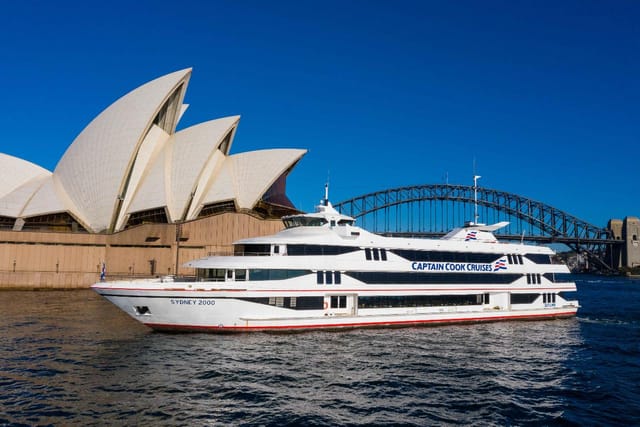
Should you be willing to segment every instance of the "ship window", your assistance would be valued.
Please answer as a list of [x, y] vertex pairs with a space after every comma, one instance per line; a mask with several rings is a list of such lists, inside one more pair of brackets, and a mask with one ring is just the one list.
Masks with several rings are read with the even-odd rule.
[[340, 226], [351, 225], [353, 224], [353, 220], [350, 220], [342, 219], [338, 221], [338, 225]]
[[373, 251], [373, 259], [377, 261], [379, 260], [379, 250], [376, 248], [375, 248], [371, 251]]
[[[283, 297], [283, 308], [289, 308], [297, 310], [323, 310], [323, 305], [324, 297]], [[276, 297], [252, 297], [248, 298], [237, 298], [240, 300], [258, 304], [271, 305], [276, 305], [277, 301]]]
[[270, 246], [266, 244], [246, 244], [244, 245], [236, 245], [235, 250], [235, 255], [255, 256], [258, 255], [262, 256], [266, 256], [270, 254]]
[[229, 280], [233, 279], [233, 270], [227, 270], [226, 276]]
[[204, 269], [203, 272], [204, 273], [203, 277], [203, 281], [225, 281], [226, 271], [225, 269]]
[[341, 255], [359, 250], [359, 248], [357, 247], [330, 245], [292, 245], [287, 245], [287, 254], [290, 256], [297, 256], [310, 255], [314, 256], [327, 255]]
[[327, 220], [323, 218], [310, 217], [306, 216], [293, 216], [291, 217], [287, 217], [283, 218], [283, 222], [286, 228], [291, 228], [303, 226], [321, 226], [327, 223]]
[[484, 293], [483, 296], [483, 304], [489, 304], [490, 302], [490, 294], [488, 293]]
[[366, 260], [370, 260], [372, 259], [371, 256], [371, 252], [370, 248], [365, 248], [365, 256]]
[[526, 254], [525, 257], [537, 264], [550, 264], [552, 263], [551, 258], [548, 254]]
[[322, 297], [296, 297], [296, 309], [301, 310], [314, 310], [323, 308], [324, 298]]
[[334, 283], [337, 284], [341, 284], [341, 273], [340, 271], [336, 271], [334, 274]]
[[279, 252], [279, 245], [274, 245], [274, 246], [273, 250], [274, 254], [278, 254]]
[[347, 306], [346, 302], [346, 298], [345, 294], [340, 296], [331, 296], [331, 308], [346, 308]]
[[380, 252], [381, 258], [383, 261], [387, 261], [387, 256], [386, 249], [381, 249]]
[[246, 270], [242, 269], [238, 270], [235, 270], [235, 280], [238, 281], [245, 281], [246, 279]]
[[517, 255], [518, 261], [519, 264], [523, 264], [523, 259], [522, 255], [519, 254]]
[[513, 293], [515, 294], [511, 294], [511, 298], [510, 300], [511, 304], [530, 304], [534, 302], [539, 296], [539, 294], [517, 294]]
[[395, 272], [382, 272], [354, 271], [344, 273], [347, 275], [366, 284], [385, 284], [392, 285], [415, 284], [429, 284], [433, 283], [440, 284], [506, 284], [511, 283], [521, 278], [522, 274], [498, 273], [449, 273], [445, 274], [439, 273]]
[[543, 276], [548, 280], [554, 283], [563, 282], [572, 282], [573, 280], [570, 274], [571, 273], [545, 273]]
[[467, 295], [418, 295], [384, 296], [358, 296], [358, 309], [371, 308], [411, 307], [457, 306], [472, 305], [479, 304], [480, 295], [476, 294], [471, 294]]
[[328, 284], [332, 284], [333, 282], [333, 274], [331, 271], [327, 271], [326, 273], [325, 271], [325, 283]]
[[322, 271], [317, 271], [317, 284], [324, 284], [324, 275]]
[[296, 270], [274, 269], [249, 269], [249, 280], [253, 281], [272, 280], [283, 280], [297, 277], [305, 275], [312, 273], [307, 270]]
[[389, 251], [409, 261], [454, 262], [485, 263], [490, 263], [503, 256], [495, 253], [480, 253], [458, 252], [436, 251], [402, 249], [394, 249]]
[[525, 276], [527, 276], [527, 284], [541, 284], [541, 275], [539, 274], [535, 274], [529, 273]]
[[507, 255], [509, 264], [513, 264], [514, 263], [512, 258], [511, 254], [509, 254]]

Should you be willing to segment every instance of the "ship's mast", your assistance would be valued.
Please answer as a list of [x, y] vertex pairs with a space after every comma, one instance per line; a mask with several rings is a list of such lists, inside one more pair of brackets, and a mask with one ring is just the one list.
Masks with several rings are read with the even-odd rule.
[[475, 175], [474, 176], [474, 224], [478, 224], [479, 215], [478, 213], [477, 192], [477, 180], [481, 178], [481, 176]]
[[323, 203], [324, 206], [328, 206], [329, 198], [329, 182], [325, 183], [325, 194], [324, 198]]

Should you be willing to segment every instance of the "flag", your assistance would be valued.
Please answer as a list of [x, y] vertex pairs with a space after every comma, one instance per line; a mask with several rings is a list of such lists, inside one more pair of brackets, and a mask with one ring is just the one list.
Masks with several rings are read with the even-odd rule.
[[501, 259], [495, 262], [493, 271], [495, 272], [501, 270], [507, 270], [506, 263], [506, 259]]
[[477, 238], [477, 231], [475, 230], [473, 231], [469, 231], [466, 236], [465, 239], [465, 241], [476, 240]]

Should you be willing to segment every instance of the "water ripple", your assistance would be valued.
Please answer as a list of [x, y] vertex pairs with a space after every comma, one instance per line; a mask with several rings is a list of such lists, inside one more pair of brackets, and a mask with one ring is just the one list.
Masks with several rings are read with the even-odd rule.
[[519, 322], [398, 329], [381, 329], [287, 334], [189, 335], [152, 333], [91, 292], [0, 292], [0, 389], [0, 425], [42, 425], [166, 424], [177, 425], [448, 425], [639, 425], [640, 419], [640, 290], [609, 279], [605, 282], [578, 282], [582, 307], [579, 317], [560, 321]]

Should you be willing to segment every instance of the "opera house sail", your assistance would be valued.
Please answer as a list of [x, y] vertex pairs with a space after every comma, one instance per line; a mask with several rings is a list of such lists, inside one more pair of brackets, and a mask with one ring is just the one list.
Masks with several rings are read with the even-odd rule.
[[[8, 265], [1, 268], [8, 273], [17, 273], [8, 278], [0, 271], [0, 287], [12, 281], [33, 281], [28, 277], [17, 278], [19, 272], [53, 272], [51, 259], [46, 266], [26, 267], [32, 257], [36, 265], [42, 257], [56, 257], [56, 272], [60, 275], [62, 255], [54, 246], [83, 246], [90, 249], [92, 259], [68, 265], [74, 271], [94, 275], [101, 264], [110, 264], [112, 273], [137, 275], [130, 261], [119, 261], [120, 256], [139, 258], [144, 265], [154, 259], [155, 269], [144, 268], [145, 273], [167, 273], [174, 264], [173, 230], [178, 223], [182, 229], [192, 226], [191, 246], [201, 251], [230, 244], [240, 231], [228, 227], [249, 227], [254, 233], [256, 225], [247, 226], [236, 218], [223, 226], [224, 238], [218, 232], [208, 236], [194, 230], [202, 228], [196, 224], [201, 219], [230, 214], [240, 215], [246, 223], [266, 222], [297, 211], [285, 194], [287, 175], [307, 151], [300, 149], [272, 149], [230, 154], [240, 116], [224, 117], [181, 129], [177, 127], [188, 106], [184, 101], [192, 70], [188, 68], [165, 75], [143, 85], [116, 100], [89, 123], [72, 142], [52, 172], [27, 161], [0, 153], [0, 231], [3, 235], [0, 256], [15, 259], [14, 266], [22, 266], [23, 270]], [[37, 251], [18, 256], [26, 240], [38, 242], [42, 247]], [[118, 254], [118, 248], [137, 248], [142, 255]], [[168, 254], [145, 253], [161, 244]], [[270, 222], [261, 233], [276, 231]], [[80, 279], [84, 287], [94, 280]], [[142, 243], [135, 233], [147, 235]], [[146, 231], [130, 231], [146, 226]]]

